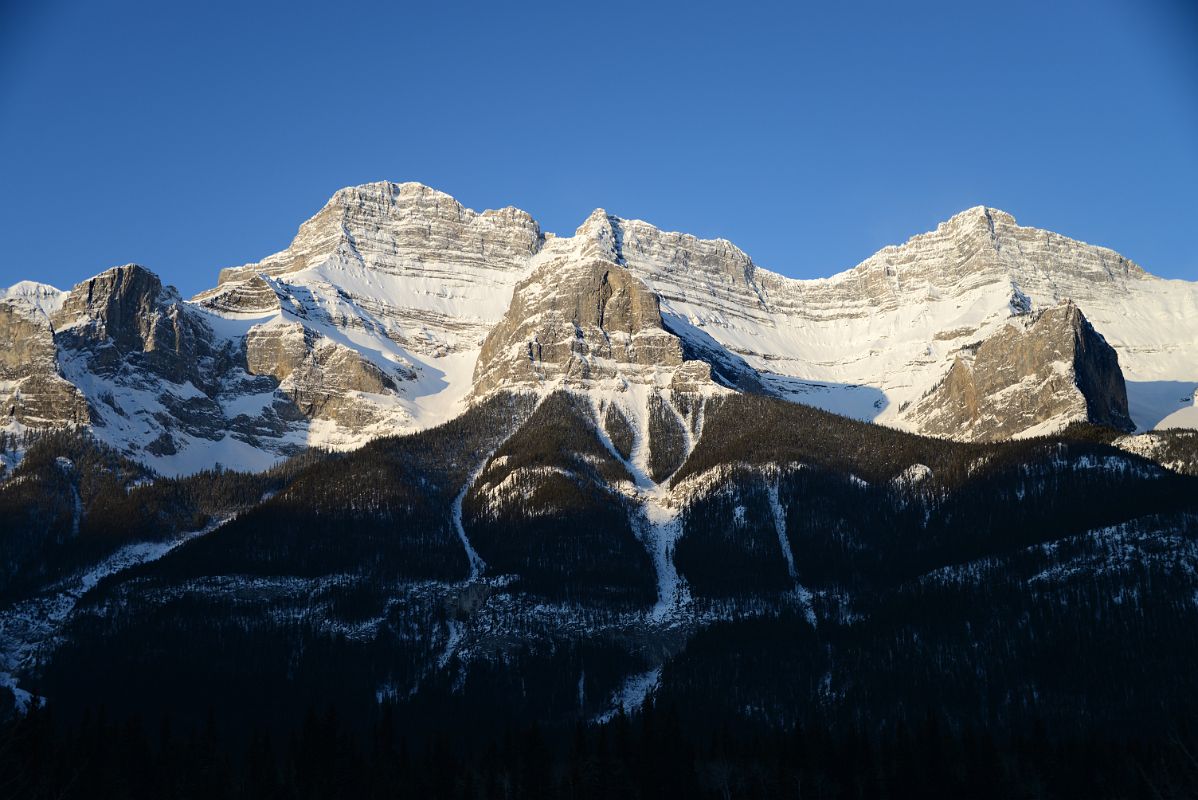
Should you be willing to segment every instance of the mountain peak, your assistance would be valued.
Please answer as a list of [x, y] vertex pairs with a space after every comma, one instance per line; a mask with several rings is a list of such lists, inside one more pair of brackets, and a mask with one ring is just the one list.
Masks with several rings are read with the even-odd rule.
[[600, 207], [593, 210], [578, 228], [576, 234], [595, 226], [600, 226], [607, 225], [614, 217], [606, 212], [606, 210]]
[[29, 280], [22, 280], [5, 289], [0, 289], [0, 299], [5, 299], [23, 297], [51, 297], [61, 295], [63, 291], [51, 285]]
[[624, 264], [622, 222], [619, 218], [608, 214], [603, 208], [596, 208], [576, 230], [574, 237], [582, 242], [583, 251], [596, 257], [618, 264]]
[[937, 435], [976, 440], [995, 440], [1054, 432], [1079, 419], [1128, 431], [1135, 427], [1129, 415], [1125, 382], [1116, 352], [1092, 326], [1070, 298], [1040, 312], [1013, 319], [973, 349], [957, 356], [944, 379], [924, 396], [911, 411], [907, 418], [918, 422], [920, 430]]
[[326, 208], [332, 206], [344, 206], [369, 201], [377, 202], [384, 201], [394, 202], [402, 198], [406, 200], [429, 204], [445, 203], [466, 210], [457, 200], [447, 193], [418, 182], [375, 181], [357, 185], [343, 187], [335, 192], [326, 203]]
[[[464, 206], [450, 195], [420, 183], [380, 181], [339, 189], [315, 215], [303, 223], [289, 247], [256, 263], [221, 270], [219, 284], [243, 282], [259, 274], [273, 277], [328, 268], [339, 271], [364, 269], [397, 277], [425, 271], [433, 264], [473, 263], [478, 269], [514, 270], [539, 250], [545, 238], [532, 215], [513, 207], [477, 212]], [[361, 275], [366, 282], [374, 279]]]
[[[548, 238], [529, 214], [511, 206], [479, 213], [423, 183], [380, 181], [339, 189], [299, 230], [288, 248], [255, 263], [222, 271], [218, 286], [185, 303], [151, 271], [135, 263], [112, 268], [64, 293], [31, 282], [0, 292], [14, 322], [0, 342], [34, 340], [48, 353], [55, 347], [64, 380], [75, 381], [103, 420], [92, 424], [106, 440], [169, 471], [201, 463], [212, 439], [228, 433], [224, 461], [252, 454], [255, 465], [304, 444], [342, 447], [443, 422], [495, 388], [567, 385], [586, 392], [711, 389], [710, 380], [691, 380], [705, 363], [718, 384], [771, 394], [867, 420], [959, 436], [949, 424], [907, 414], [959, 361], [973, 369], [976, 348], [1015, 321], [1040, 320], [1044, 332], [1056, 316], [1034, 314], [1072, 297], [1119, 355], [1134, 394], [1153, 381], [1192, 379], [1192, 320], [1198, 317], [1198, 287], [1153, 281], [1116, 253], [1017, 223], [1009, 213], [980, 204], [830, 279], [796, 280], [758, 268], [748, 256], [725, 239], [702, 239], [594, 209], [570, 237]], [[1019, 344], [1028, 352], [1057, 356], [1032, 340], [1092, 342], [1066, 302], [1055, 330]], [[1119, 399], [1102, 346], [1092, 345], [1097, 396]], [[28, 401], [9, 416], [20, 421], [46, 418], [47, 404]], [[60, 387], [33, 382], [20, 391], [64, 398]], [[159, 399], [135, 419], [128, 408], [146, 404], [148, 386]], [[146, 449], [160, 431], [174, 442]], [[987, 382], [985, 363], [969, 380]], [[976, 422], [966, 436], [988, 436]], [[1118, 401], [1107, 417], [1122, 419]], [[1024, 377], [1040, 374], [1020, 362]]]
[[943, 225], [951, 225], [955, 223], [984, 223], [992, 227], [997, 225], [1010, 226], [1016, 226], [1017, 223], [1013, 215], [1000, 209], [983, 205], [978, 205], [966, 209], [954, 215], [944, 222]]
[[628, 270], [605, 259], [595, 259], [585, 251], [545, 262], [536, 272], [515, 287], [511, 305], [503, 320], [491, 331], [484, 343], [475, 370], [475, 391], [480, 394], [517, 385], [537, 387], [562, 382], [581, 385], [608, 379], [654, 383], [657, 371], [670, 371], [683, 363], [681, 341], [663, 328], [658, 296]]
[[65, 299], [67, 293], [50, 285], [33, 281], [26, 280], [14, 284], [6, 289], [0, 289], [0, 302], [8, 301], [17, 303], [40, 310], [43, 314], [48, 315], [57, 311]]
[[67, 295], [63, 309], [66, 314], [69, 308], [99, 308], [101, 304], [131, 299], [148, 304], [176, 302], [181, 300], [177, 290], [170, 286], [164, 286], [158, 275], [147, 267], [134, 263], [112, 267], [73, 287]]
[[510, 205], [495, 209], [486, 209], [480, 212], [467, 207], [450, 194], [419, 182], [376, 181], [341, 188], [334, 193], [326, 203], [324, 208], [339, 208], [370, 203], [404, 206], [411, 210], [442, 207], [450, 210], [464, 219], [487, 218], [509, 221], [519, 224], [537, 225], [531, 213]]

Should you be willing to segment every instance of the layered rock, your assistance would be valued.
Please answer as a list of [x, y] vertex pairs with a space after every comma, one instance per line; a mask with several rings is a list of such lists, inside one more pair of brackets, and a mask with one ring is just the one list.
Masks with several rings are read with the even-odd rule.
[[129, 455], [166, 472], [187, 472], [221, 462], [260, 467], [299, 447], [293, 426], [283, 421], [270, 401], [277, 382], [248, 375], [240, 341], [216, 334], [208, 323], [212, 318], [202, 309], [183, 301], [174, 287], [164, 286], [158, 276], [137, 264], [109, 269], [73, 288], [50, 316], [58, 365], [64, 377], [87, 399], [92, 430], [101, 439]]
[[135, 362], [142, 362], [147, 370], [175, 384], [190, 380], [197, 385], [210, 385], [215, 377], [202, 368], [213, 359], [213, 335], [199, 314], [188, 308], [173, 287], [164, 287], [157, 275], [138, 265], [126, 265], [110, 269], [74, 287], [66, 296], [61, 306], [51, 319], [61, 346], [69, 350], [86, 351], [91, 368], [96, 372], [112, 373], [128, 367]]
[[253, 312], [274, 307], [276, 293], [288, 309], [316, 323], [326, 323], [387, 337], [418, 356], [437, 357], [475, 348], [504, 313], [514, 284], [526, 275], [530, 258], [541, 249], [544, 239], [536, 222], [527, 213], [513, 208], [476, 212], [464, 207], [450, 196], [420, 184], [380, 182], [339, 190], [317, 214], [302, 225], [290, 247], [257, 263], [221, 270], [218, 287], [195, 298], [213, 309]]
[[639, 489], [664, 483], [682, 464], [701, 432], [705, 398], [728, 391], [714, 380], [710, 363], [688, 359], [684, 341], [664, 327], [659, 298], [622, 263], [618, 230], [609, 224], [606, 239], [585, 235], [594, 221], [609, 221], [601, 210], [595, 212], [572, 239], [553, 240], [538, 257], [533, 275], [516, 286], [509, 311], [484, 342], [474, 373], [476, 397], [498, 390], [534, 390], [542, 393], [565, 390], [575, 395], [573, 402], [590, 405], [594, 426], [605, 433], [608, 444], [633, 472]]
[[[218, 286], [186, 302], [149, 271], [132, 265], [109, 270], [65, 293], [33, 283], [2, 293], [0, 399], [7, 421], [24, 424], [90, 424], [104, 440], [166, 472], [185, 471], [217, 460], [255, 468], [306, 445], [353, 447], [373, 437], [432, 426], [460, 414], [471, 400], [499, 389], [565, 387], [589, 393], [603, 416], [614, 406], [637, 431], [674, 418], [698, 436], [701, 407], [677, 397], [729, 389], [767, 393], [908, 429], [969, 439], [1029, 435], [1068, 418], [1126, 427], [1129, 414], [1143, 429], [1181, 418], [1177, 399], [1198, 384], [1198, 284], [1156, 279], [1115, 252], [1016, 224], [1009, 215], [979, 206], [829, 279], [792, 280], [763, 269], [727, 240], [704, 240], [596, 211], [569, 237], [545, 236], [530, 215], [512, 208], [477, 213], [420, 184], [375, 183], [341, 190], [301, 228], [289, 248], [254, 264], [222, 270]], [[1071, 297], [1119, 356], [1116, 365], [1069, 314], [1049, 332], [1059, 299]], [[1126, 371], [1128, 404], [1119, 404], [1118, 368]]]
[[245, 351], [248, 371], [255, 375], [269, 375], [278, 382], [278, 392], [291, 400], [304, 418], [329, 420], [352, 429], [377, 424], [388, 419], [400, 427], [411, 420], [383, 398], [365, 398], [360, 395], [396, 396], [396, 380], [357, 351], [329, 340], [295, 322], [254, 326], [245, 337]]
[[195, 302], [206, 308], [219, 313], [240, 314], [254, 314], [276, 312], [280, 310], [282, 299], [276, 291], [273, 282], [259, 274], [250, 274], [240, 279], [232, 280], [194, 298]]
[[474, 373], [475, 391], [481, 395], [498, 388], [518, 386], [586, 385], [599, 380], [623, 377], [650, 383], [656, 369], [681, 366], [684, 359], [680, 340], [663, 329], [658, 300], [639, 280], [618, 264], [587, 255], [580, 262], [563, 259], [548, 260], [529, 279], [517, 285], [508, 314], [485, 340]]
[[921, 431], [934, 435], [970, 440], [990, 441], [1053, 432], [1074, 421], [1086, 421], [1127, 431], [1135, 427], [1129, 416], [1126, 389], [1116, 352], [1090, 324], [1075, 303], [1070, 301], [1028, 317], [1017, 317], [998, 332], [980, 343], [972, 354], [959, 354], [943, 380], [906, 412], [906, 418]]
[[[218, 302], [188, 303], [145, 268], [132, 265], [111, 269], [75, 287], [51, 315], [58, 358], [67, 377], [90, 399], [91, 425], [101, 439], [163, 471], [184, 472], [219, 461], [258, 468], [313, 443], [351, 446], [380, 435], [414, 427], [397, 384], [416, 376], [399, 356], [371, 358], [369, 349], [355, 347], [336, 325], [310, 327], [284, 309], [285, 297], [276, 292], [270, 278], [258, 277], [240, 284], [242, 291], [216, 296]], [[257, 322], [268, 305], [266, 294], [275, 299], [267, 322]], [[243, 317], [249, 308], [255, 319]]]
[[961, 350], [1003, 328], [1011, 315], [1052, 307], [1065, 297], [1074, 299], [1117, 352], [1130, 381], [1131, 410], [1144, 427], [1155, 424], [1146, 394], [1155, 382], [1198, 379], [1191, 354], [1198, 351], [1198, 283], [1159, 280], [1116, 252], [1042, 230], [1019, 226], [1008, 213], [977, 206], [900, 245], [885, 248], [852, 269], [827, 279], [795, 280], [762, 269], [730, 243], [665, 232], [641, 221], [593, 218], [581, 231], [602, 247], [618, 246], [620, 261], [660, 296], [665, 325], [688, 341], [705, 340], [738, 357], [761, 375], [766, 388], [778, 395], [862, 418], [910, 428], [900, 410], [918, 399], [945, 374]]
[[243, 342], [247, 372], [279, 380], [278, 394], [292, 404], [292, 411], [313, 423], [306, 432], [307, 443], [341, 447], [360, 445], [373, 436], [415, 430], [457, 416], [472, 386], [470, 378], [483, 339], [506, 312], [515, 282], [527, 276], [545, 238], [533, 218], [515, 209], [474, 212], [445, 194], [420, 185], [382, 182], [339, 190], [317, 214], [302, 225], [290, 247], [258, 263], [222, 270], [218, 286], [193, 298], [195, 303], [219, 318], [222, 330]]
[[13, 422], [30, 427], [54, 427], [84, 424], [91, 421], [87, 401], [74, 385], [63, 379], [59, 373], [52, 327], [44, 310], [18, 296], [0, 300], [0, 426]]

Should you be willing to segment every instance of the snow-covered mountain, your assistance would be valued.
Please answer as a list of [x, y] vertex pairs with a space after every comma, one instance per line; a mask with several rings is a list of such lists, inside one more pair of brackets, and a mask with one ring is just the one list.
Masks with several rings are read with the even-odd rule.
[[1060, 305], [1035, 313], [1016, 316], [1002, 330], [958, 355], [944, 379], [918, 401], [905, 417], [924, 433], [973, 440], [996, 440], [1058, 430], [1077, 418], [1128, 432], [1135, 427], [1128, 414], [1127, 392], [1114, 349], [1096, 332], [1073, 301], [1064, 301]]
[[[512, 208], [476, 213], [428, 186], [381, 182], [341, 190], [302, 228], [289, 248], [257, 263], [221, 270], [216, 287], [185, 301], [144, 267], [111, 269], [65, 292], [26, 281], [0, 294], [0, 395], [8, 428], [88, 424], [100, 439], [164, 473], [186, 473], [218, 462], [256, 470], [309, 445], [348, 448], [385, 434], [423, 429], [448, 420], [498, 388], [545, 391], [562, 385], [592, 393], [641, 415], [651, 391], [758, 391], [913, 431], [960, 438], [1027, 436], [1085, 418], [1119, 427], [1198, 427], [1193, 401], [1198, 369], [1198, 283], [1157, 279], [1115, 252], [1018, 224], [1005, 213], [979, 206], [829, 279], [795, 280], [767, 271], [726, 240], [703, 240], [595, 211], [570, 238], [545, 234], [529, 214]], [[1052, 371], [1067, 344], [1006, 348], [994, 344], [1064, 303], [1084, 318], [1067, 330], [1091, 330], [1094, 351], [1105, 340], [1118, 358], [1103, 360], [1103, 380], [1087, 382], [1087, 370]], [[989, 354], [1018, 355], [1011, 381], [974, 380]], [[976, 392], [1014, 398], [965, 415], [961, 380], [967, 367]], [[976, 413], [993, 418], [979, 429]]]
[[1182, 401], [1198, 383], [1198, 283], [1157, 278], [1112, 250], [1088, 245], [1051, 232], [1018, 226], [1009, 214], [978, 206], [899, 246], [887, 247], [854, 268], [825, 279], [793, 280], [760, 268], [731, 243], [662, 232], [646, 223], [594, 214], [582, 231], [603, 237], [613, 230], [625, 264], [661, 296], [665, 324], [683, 335], [708, 336], [760, 372], [768, 389], [783, 396], [859, 418], [919, 430], [904, 412], [946, 374], [957, 356], [1003, 328], [1012, 316], [1042, 310], [1070, 298], [1116, 351], [1126, 378], [1132, 417], [1140, 428], [1198, 424], [1182, 410]]

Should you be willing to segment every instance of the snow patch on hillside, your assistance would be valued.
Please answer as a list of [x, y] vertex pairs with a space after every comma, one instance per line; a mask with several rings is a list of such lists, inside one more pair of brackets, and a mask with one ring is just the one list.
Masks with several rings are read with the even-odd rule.
[[232, 517], [212, 521], [202, 529], [181, 534], [164, 541], [128, 544], [83, 572], [52, 585], [39, 595], [13, 606], [0, 615], [0, 684], [12, 688], [21, 703], [27, 704], [34, 697], [18, 687], [17, 676], [24, 671], [35, 668], [43, 656], [42, 650], [53, 645], [53, 641], [81, 599], [104, 579], [139, 565], [157, 560], [187, 542], [212, 532], [229, 521]]
[[641, 708], [652, 693], [660, 685], [661, 667], [656, 667], [645, 672], [633, 674], [626, 679], [623, 685], [611, 698], [611, 707], [606, 711], [598, 715], [593, 719], [594, 723], [603, 724], [608, 722], [621, 713], [630, 713]]

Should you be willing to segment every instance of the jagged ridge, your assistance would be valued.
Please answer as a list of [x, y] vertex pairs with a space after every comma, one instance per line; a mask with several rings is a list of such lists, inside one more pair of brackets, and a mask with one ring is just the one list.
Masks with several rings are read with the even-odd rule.
[[[64, 293], [38, 284], [20, 283], [0, 296], [0, 339], [6, 353], [0, 366], [0, 396], [9, 429], [85, 424], [121, 451], [165, 472], [189, 472], [218, 461], [257, 469], [307, 446], [355, 447], [378, 435], [420, 429], [457, 416], [474, 400], [500, 388], [542, 389], [574, 384], [602, 397], [631, 383], [706, 393], [724, 387], [771, 394], [894, 426], [954, 437], [1031, 435], [1083, 418], [1126, 429], [1128, 416], [1141, 428], [1192, 424], [1193, 352], [1198, 351], [1198, 285], [1155, 278], [1115, 252], [1016, 224], [1008, 214], [979, 206], [829, 279], [793, 280], [761, 268], [731, 243], [668, 232], [597, 209], [570, 238], [545, 235], [529, 214], [512, 208], [476, 213], [428, 186], [382, 182], [341, 190], [301, 228], [290, 248], [255, 264], [221, 270], [218, 286], [187, 302], [140, 266], [116, 267]], [[1126, 378], [1126, 412], [1108, 362], [1005, 407], [1019, 411], [1008, 418], [994, 405], [985, 434], [928, 400], [934, 386], [957, 386], [980, 344], [1002, 335], [1012, 317], [1039, 313], [1069, 298], [1116, 354]]]

